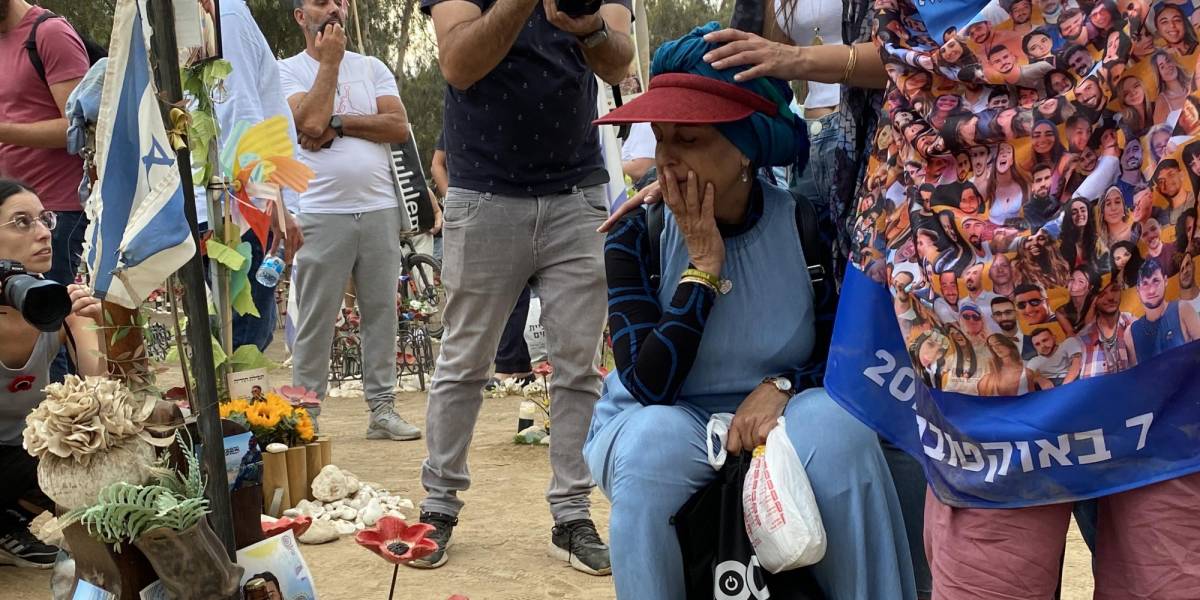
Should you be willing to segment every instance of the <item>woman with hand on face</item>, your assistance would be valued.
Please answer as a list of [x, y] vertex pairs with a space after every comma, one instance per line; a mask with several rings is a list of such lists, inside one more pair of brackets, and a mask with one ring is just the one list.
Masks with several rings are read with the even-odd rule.
[[739, 84], [732, 76], [740, 70], [716, 71], [702, 57], [717, 47], [702, 37], [718, 27], [713, 22], [661, 47], [655, 54], [649, 91], [598, 121], [615, 124], [650, 121], [657, 140], [656, 163], [668, 210], [661, 238], [659, 284], [652, 284], [651, 244], [645, 211], [632, 211], [618, 221], [607, 239], [605, 253], [616, 369], [609, 375], [583, 452], [593, 475], [611, 501], [611, 554], [617, 597], [621, 600], [662, 600], [683, 598], [685, 586], [680, 549], [670, 518], [698, 490], [718, 476], [706, 460], [705, 426], [714, 413], [734, 413], [725, 448], [736, 455], [761, 446], [781, 415], [786, 417], [786, 433], [805, 464], [829, 541], [824, 559], [809, 568], [824, 591], [833, 597], [863, 599], [916, 597], [903, 521], [887, 467], [875, 435], [836, 404], [821, 387], [796, 393], [796, 376], [814, 349], [814, 315], [812, 289], [796, 226], [796, 206], [791, 194], [757, 176], [759, 168], [790, 163], [803, 146], [803, 122], [787, 109], [791, 94], [785, 83], [770, 78]]
[[[0, 564], [49, 569], [54, 563], [59, 548], [42, 543], [29, 532], [29, 523], [41, 512], [54, 509], [54, 505], [40, 490], [37, 479], [37, 459], [29, 455], [21, 445], [26, 416], [46, 397], [42, 391], [49, 383], [49, 367], [62, 346], [66, 346], [80, 375], [104, 375], [106, 366], [98, 353], [99, 344], [95, 329], [101, 305], [83, 286], [69, 286], [71, 314], [59, 328], [48, 332], [27, 322], [21, 312], [10, 306], [0, 307], [0, 389], [4, 390], [0, 411], [0, 498]], [[39, 277], [50, 269], [52, 260], [51, 233], [57, 222], [55, 214], [45, 210], [37, 195], [17, 182], [0, 179], [0, 260], [19, 262], [28, 273]]]

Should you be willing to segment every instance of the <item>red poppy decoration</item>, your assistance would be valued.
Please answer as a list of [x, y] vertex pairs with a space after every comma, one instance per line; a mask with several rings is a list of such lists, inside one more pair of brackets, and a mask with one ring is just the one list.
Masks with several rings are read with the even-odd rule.
[[544, 378], [549, 377], [553, 372], [553, 366], [548, 362], [542, 362], [536, 366], [533, 370], [534, 373]]
[[33, 385], [36, 380], [36, 376], [30, 375], [22, 375], [14, 378], [8, 385], [8, 391], [11, 393], [16, 393], [29, 391], [33, 389]]
[[293, 518], [285, 517], [269, 522], [264, 520], [261, 525], [264, 535], [268, 538], [283, 534], [290, 530], [293, 531], [296, 537], [303, 535], [309, 528], [312, 522], [311, 518], [307, 516], [301, 516]]
[[379, 520], [375, 526], [359, 531], [355, 537], [357, 543], [380, 556], [385, 560], [396, 565], [403, 564], [426, 557], [437, 550], [437, 543], [425, 537], [434, 530], [434, 526], [427, 524], [419, 524], [409, 525], [402, 519], [392, 516], [385, 516]]

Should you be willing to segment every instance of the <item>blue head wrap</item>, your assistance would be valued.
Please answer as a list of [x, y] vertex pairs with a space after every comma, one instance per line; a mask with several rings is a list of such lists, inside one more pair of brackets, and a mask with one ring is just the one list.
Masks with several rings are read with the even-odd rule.
[[792, 112], [789, 106], [793, 96], [788, 84], [775, 78], [760, 78], [747, 82], [736, 82], [733, 76], [749, 67], [743, 66], [718, 71], [702, 59], [704, 55], [719, 46], [703, 40], [704, 35], [718, 30], [722, 27], [715, 21], [699, 27], [678, 39], [666, 42], [655, 52], [651, 67], [651, 76], [667, 73], [687, 73], [706, 77], [741, 87], [767, 99], [777, 105], [779, 110], [774, 118], [760, 112], [738, 122], [714, 124], [716, 128], [756, 166], [785, 166], [807, 158], [809, 145], [807, 131], [799, 117]]

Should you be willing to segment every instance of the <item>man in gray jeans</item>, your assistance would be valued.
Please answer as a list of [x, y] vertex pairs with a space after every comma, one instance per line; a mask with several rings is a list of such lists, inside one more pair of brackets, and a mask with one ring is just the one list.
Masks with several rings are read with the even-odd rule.
[[410, 440], [420, 438], [420, 432], [393, 411], [396, 374], [397, 289], [401, 263], [399, 206], [391, 174], [389, 143], [402, 143], [408, 140], [409, 128], [394, 76], [380, 60], [346, 51], [340, 4], [324, 0], [293, 0], [293, 15], [305, 34], [306, 50], [280, 62], [281, 84], [294, 116], [301, 148], [299, 158], [317, 173], [308, 190], [301, 195], [299, 220], [306, 243], [296, 257], [298, 308], [298, 329], [293, 355], [293, 384], [303, 386], [323, 397], [328, 385], [329, 361], [336, 317], [341, 307], [347, 276], [352, 276], [357, 292], [356, 302], [361, 314], [363, 380], [370, 415], [366, 435], [368, 439]]
[[432, 16], [439, 43], [439, 65], [447, 81], [444, 131], [450, 181], [445, 207], [443, 283], [446, 287], [445, 334], [429, 397], [427, 420], [427, 456], [421, 478], [428, 495], [422, 503], [421, 521], [434, 526], [438, 552], [412, 565], [431, 569], [445, 564], [451, 535], [463, 503], [456, 494], [470, 486], [467, 453], [482, 400], [482, 392], [505, 323], [525, 285], [529, 282], [543, 301], [541, 320], [547, 332], [549, 360], [556, 369], [550, 383], [552, 432], [550, 454], [553, 473], [547, 495], [554, 521], [549, 552], [581, 571], [599, 575], [611, 573], [608, 551], [591, 520], [589, 495], [594, 485], [581, 453], [601, 384], [597, 363], [599, 342], [607, 312], [602, 237], [596, 230], [608, 214], [604, 185], [608, 181], [595, 128], [597, 88], [596, 75], [615, 85], [627, 75], [632, 56], [630, 0], [605, 0], [598, 13], [572, 18], [561, 12], [553, 0], [422, 0], [422, 9]]

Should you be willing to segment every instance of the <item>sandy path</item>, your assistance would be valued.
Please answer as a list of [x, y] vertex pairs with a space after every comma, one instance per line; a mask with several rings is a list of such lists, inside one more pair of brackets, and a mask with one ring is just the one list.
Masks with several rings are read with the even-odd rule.
[[[467, 504], [455, 534], [450, 563], [437, 571], [400, 570], [396, 598], [407, 600], [445, 600], [452, 594], [463, 594], [474, 600], [532, 600], [555, 599], [603, 600], [614, 599], [610, 578], [586, 576], [545, 555], [552, 522], [543, 496], [550, 470], [546, 448], [513, 445], [519, 398], [486, 399], [472, 445], [471, 463], [474, 485], [463, 497]], [[425, 454], [424, 442], [365, 441], [365, 406], [361, 400], [330, 400], [321, 422], [323, 431], [334, 436], [334, 462], [368, 481], [374, 481], [417, 502], [423, 496], [419, 481], [420, 466]], [[323, 600], [386, 599], [392, 567], [346, 538], [332, 544], [302, 547]], [[4, 600], [49, 598], [47, 573], [0, 566], [0, 598]], [[1073, 529], [1067, 560], [1064, 600], [1091, 599], [1090, 555]], [[424, 423], [424, 394], [402, 394], [397, 402], [398, 412], [421, 427]], [[598, 491], [594, 495], [594, 517], [607, 540], [608, 502]], [[286, 383], [290, 376], [285, 369], [271, 374], [274, 384]]]

